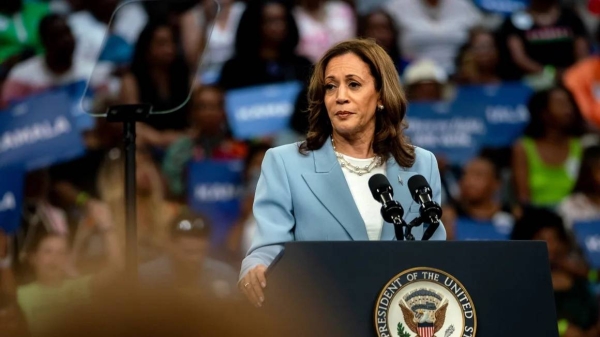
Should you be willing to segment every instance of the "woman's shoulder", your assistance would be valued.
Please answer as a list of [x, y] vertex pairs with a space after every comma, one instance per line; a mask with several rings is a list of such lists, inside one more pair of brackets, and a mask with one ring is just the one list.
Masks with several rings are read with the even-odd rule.
[[413, 166], [420, 164], [428, 164], [434, 161], [437, 161], [434, 154], [430, 151], [423, 148], [417, 146], [413, 146], [415, 155], [415, 162]]

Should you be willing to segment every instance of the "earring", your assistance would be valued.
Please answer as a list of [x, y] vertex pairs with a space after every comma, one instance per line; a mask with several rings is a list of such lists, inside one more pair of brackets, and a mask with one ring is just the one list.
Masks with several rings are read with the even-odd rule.
[[379, 111], [383, 110], [384, 108], [384, 106], [382, 105], [378, 105], [377, 107]]

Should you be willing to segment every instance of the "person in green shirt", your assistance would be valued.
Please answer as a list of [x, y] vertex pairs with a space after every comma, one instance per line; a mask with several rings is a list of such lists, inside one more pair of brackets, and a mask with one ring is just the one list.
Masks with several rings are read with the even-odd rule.
[[528, 103], [530, 118], [529, 125], [525, 128], [524, 136], [513, 147], [512, 165], [516, 196], [521, 204], [530, 204], [536, 206], [554, 208], [566, 197], [570, 194], [577, 178], [577, 174], [582, 157], [582, 146], [580, 138], [584, 131], [584, 125], [583, 120], [571, 93], [563, 87], [554, 87], [533, 94]]
[[18, 303], [26, 318], [32, 337], [41, 336], [64, 324], [67, 317], [62, 315], [67, 312], [84, 308], [91, 304], [95, 294], [111, 285], [122, 268], [123, 264], [115, 232], [112, 225], [112, 221], [108, 222], [102, 219], [98, 219], [96, 230], [103, 232], [104, 242], [108, 252], [107, 266], [96, 274], [70, 278], [67, 273], [71, 257], [69, 244], [67, 239], [64, 235], [42, 232], [36, 237], [28, 255], [28, 259], [35, 275], [35, 281], [17, 288], [17, 297]]
[[0, 3], [0, 64], [3, 68], [7, 68], [17, 63], [33, 54], [41, 54], [43, 49], [38, 32], [38, 26], [42, 18], [51, 12], [47, 3], [16, 0], [2, 0]]

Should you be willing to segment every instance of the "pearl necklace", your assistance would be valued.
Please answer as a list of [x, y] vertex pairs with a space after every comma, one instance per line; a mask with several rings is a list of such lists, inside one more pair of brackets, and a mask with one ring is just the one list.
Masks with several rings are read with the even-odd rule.
[[381, 157], [377, 156], [371, 160], [371, 162], [363, 167], [356, 166], [351, 163], [347, 161], [341, 153], [337, 152], [334, 142], [333, 137], [331, 137], [332, 146], [337, 158], [339, 163], [342, 168], [345, 168], [352, 173], [354, 173], [360, 176], [364, 174], [370, 173], [374, 169], [382, 164]]

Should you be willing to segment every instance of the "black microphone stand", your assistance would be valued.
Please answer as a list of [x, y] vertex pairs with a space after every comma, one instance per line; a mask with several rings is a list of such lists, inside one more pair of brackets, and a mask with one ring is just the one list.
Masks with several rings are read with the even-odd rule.
[[114, 122], [123, 123], [123, 136], [125, 156], [125, 187], [126, 239], [126, 271], [128, 279], [134, 284], [137, 280], [137, 222], [136, 193], [137, 188], [136, 179], [136, 122], [145, 120], [149, 115], [152, 109], [152, 105], [148, 104], [133, 104], [131, 105], [118, 105], [109, 107], [107, 114], [107, 122]]
[[413, 235], [412, 234], [412, 228], [422, 225], [423, 221], [422, 217], [420, 216], [411, 221], [406, 227], [405, 230], [405, 236], [407, 241], [415, 241], [415, 239]]

